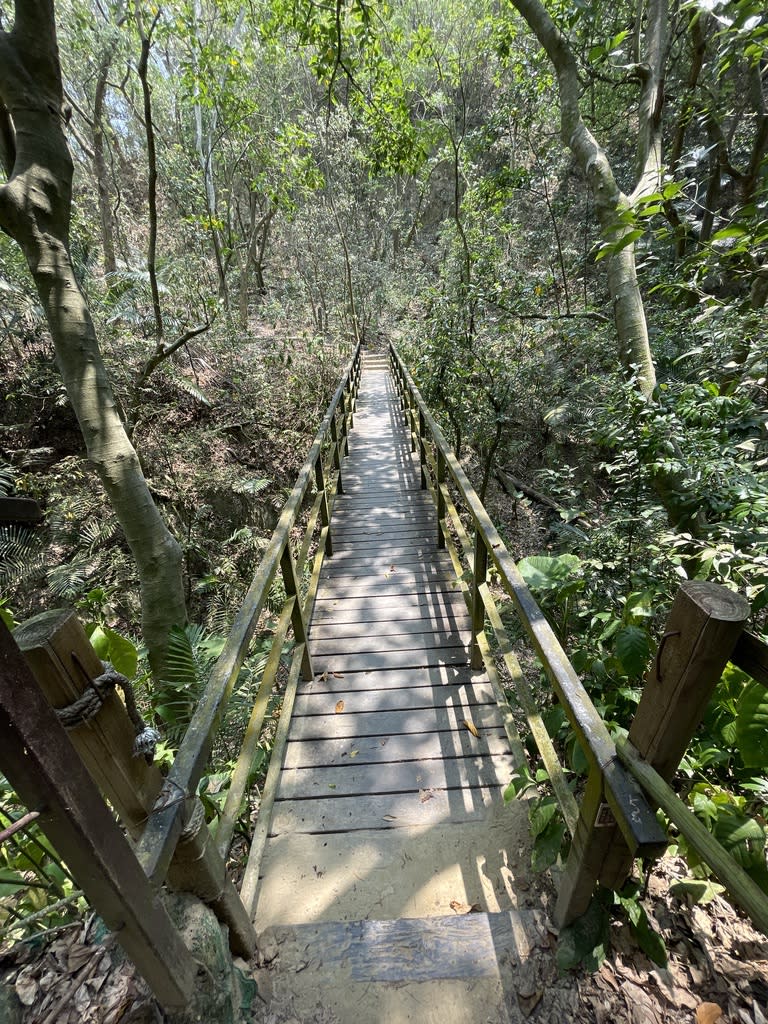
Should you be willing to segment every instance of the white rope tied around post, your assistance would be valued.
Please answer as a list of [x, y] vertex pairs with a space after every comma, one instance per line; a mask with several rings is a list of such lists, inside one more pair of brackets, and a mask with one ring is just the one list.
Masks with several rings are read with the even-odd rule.
[[[88, 686], [78, 698], [69, 705], [55, 710], [57, 717], [66, 730], [70, 730], [86, 722], [95, 716], [108, 696], [116, 686], [120, 686], [125, 698], [125, 706], [135, 731], [133, 750], [133, 757], [144, 757], [148, 764], [152, 764], [160, 734], [143, 720], [138, 710], [131, 682], [108, 662], [102, 662], [104, 672], [93, 680], [88, 679]], [[76, 663], [83, 670], [77, 658]]]

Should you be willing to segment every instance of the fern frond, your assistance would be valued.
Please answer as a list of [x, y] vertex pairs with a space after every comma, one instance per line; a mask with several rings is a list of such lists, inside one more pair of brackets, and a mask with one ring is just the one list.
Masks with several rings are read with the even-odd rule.
[[272, 480], [261, 478], [245, 478], [234, 483], [232, 489], [234, 493], [243, 494], [256, 495], [269, 486]]
[[181, 375], [173, 374], [173, 382], [182, 390], [203, 404], [209, 407], [213, 404], [208, 396], [196, 383]]
[[44, 577], [46, 568], [46, 552], [39, 534], [20, 524], [0, 526], [0, 589], [10, 589], [23, 582], [28, 582]]

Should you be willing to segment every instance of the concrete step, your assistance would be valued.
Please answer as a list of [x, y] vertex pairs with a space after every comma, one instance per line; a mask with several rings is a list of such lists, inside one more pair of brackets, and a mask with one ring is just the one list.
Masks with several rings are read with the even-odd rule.
[[282, 1012], [291, 1012], [297, 1021], [341, 1024], [521, 1024], [527, 1017], [531, 971], [525, 967], [536, 950], [550, 950], [552, 936], [541, 910], [517, 910], [498, 913], [458, 912], [450, 916], [393, 920], [330, 921], [268, 928], [260, 937], [259, 950], [270, 966], [259, 978], [260, 991], [279, 1020]]

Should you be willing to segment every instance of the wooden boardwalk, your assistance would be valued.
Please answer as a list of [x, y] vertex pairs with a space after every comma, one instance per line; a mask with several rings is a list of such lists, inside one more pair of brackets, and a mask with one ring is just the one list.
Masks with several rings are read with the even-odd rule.
[[[348, 457], [342, 465], [344, 493], [337, 498], [332, 520], [333, 556], [325, 561], [309, 633], [315, 680], [299, 685], [260, 879], [256, 931], [273, 928], [289, 961], [288, 949], [309, 962], [317, 951], [354, 947], [366, 964], [357, 980], [413, 982], [413, 955], [404, 967], [370, 968], [371, 948], [433, 946], [439, 917], [446, 928], [473, 937], [454, 964], [449, 957], [428, 957], [416, 982], [481, 979], [498, 987], [493, 935], [523, 929], [517, 916], [512, 927], [508, 913], [518, 906], [514, 877], [528, 868], [526, 807], [505, 807], [501, 795], [514, 770], [496, 694], [486, 674], [469, 668], [470, 619], [448, 555], [437, 547], [436, 513], [428, 493], [420, 489], [419, 468], [384, 359], [366, 359]], [[428, 1020], [392, 1009], [393, 1016], [362, 1017], [371, 1020]], [[483, 924], [455, 916], [471, 908], [486, 913]], [[368, 942], [362, 942], [361, 921], [366, 921]], [[484, 954], [476, 943], [483, 932]]]

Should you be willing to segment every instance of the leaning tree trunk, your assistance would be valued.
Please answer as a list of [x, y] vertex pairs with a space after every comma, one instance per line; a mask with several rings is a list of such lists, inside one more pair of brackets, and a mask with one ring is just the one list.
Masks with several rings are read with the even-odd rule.
[[52, 0], [15, 0], [15, 24], [11, 31], [0, 31], [0, 115], [0, 120], [13, 126], [14, 132], [4, 134], [0, 152], [8, 182], [0, 188], [0, 227], [19, 243], [28, 264], [49, 324], [62, 377], [82, 431], [89, 459], [94, 465], [118, 517], [137, 564], [141, 590], [142, 626], [153, 672], [161, 673], [170, 627], [186, 623], [180, 548], [165, 526], [148, 489], [136, 453], [125, 434], [98, 345], [90, 313], [74, 273], [68, 245], [71, 207], [72, 162], [63, 131], [61, 112], [62, 88]]
[[[618, 249], [608, 260], [608, 283], [612, 301], [622, 364], [636, 374], [639, 388], [646, 397], [650, 397], [656, 384], [655, 370], [650, 347], [645, 313], [636, 273], [633, 244], [618, 248], [632, 226], [620, 224], [619, 217], [630, 205], [631, 200], [618, 186], [606, 153], [584, 123], [579, 106], [580, 86], [577, 64], [568, 41], [555, 24], [540, 0], [512, 0], [515, 6], [531, 28], [550, 59], [557, 76], [560, 98], [562, 139], [573, 153], [590, 185], [595, 201], [595, 211], [605, 238]], [[637, 198], [650, 188], [655, 169], [653, 162], [657, 155], [661, 137], [657, 129], [659, 121], [658, 75], [655, 68], [649, 68], [641, 102], [640, 120], [641, 125], [639, 181], [632, 198]], [[663, 50], [663, 40], [657, 46]]]

